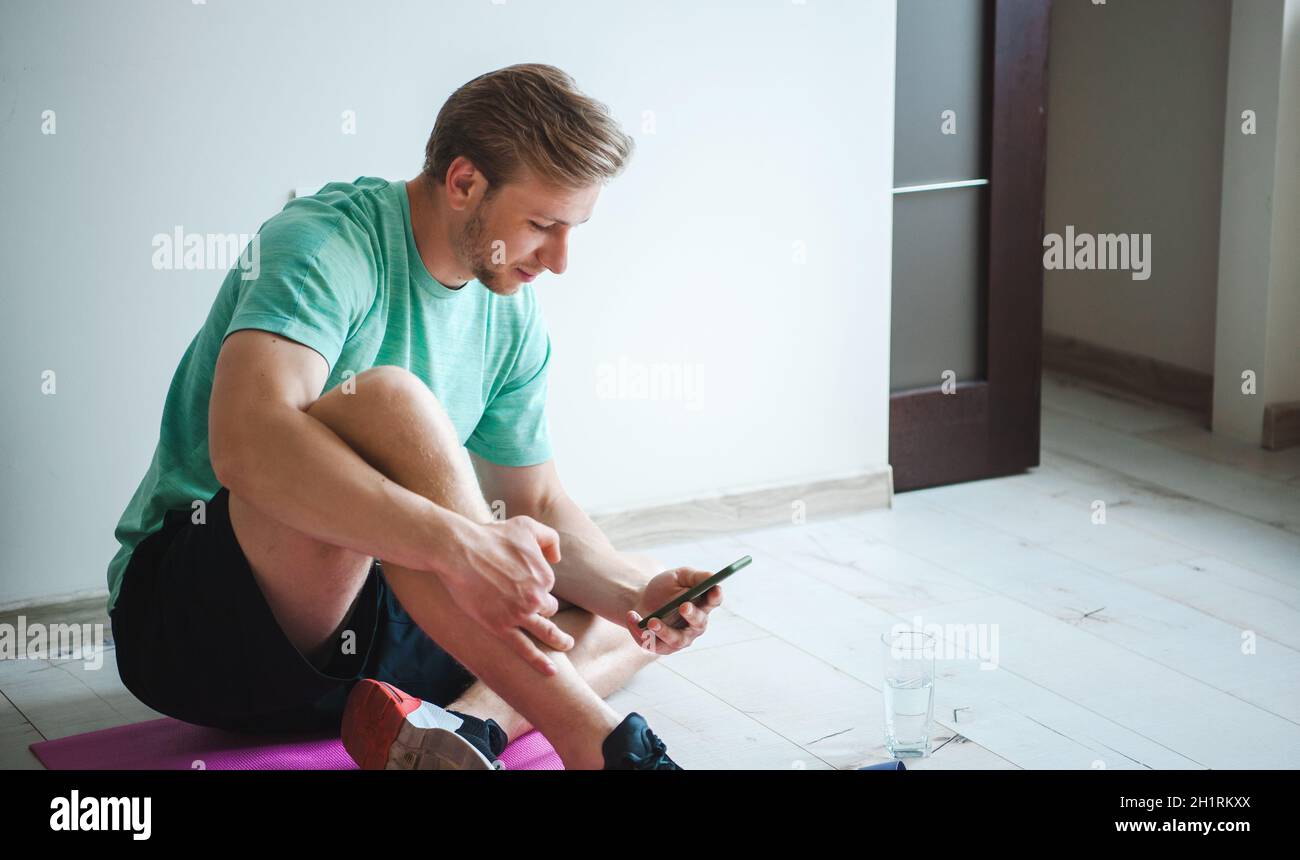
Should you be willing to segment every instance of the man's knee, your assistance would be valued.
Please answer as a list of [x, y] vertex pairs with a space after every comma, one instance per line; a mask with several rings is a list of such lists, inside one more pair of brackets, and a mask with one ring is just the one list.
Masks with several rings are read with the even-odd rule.
[[318, 407], [327, 408], [331, 403], [350, 404], [365, 402], [368, 408], [374, 408], [384, 405], [404, 405], [417, 400], [427, 399], [436, 402], [436, 398], [426, 384], [407, 369], [392, 365], [379, 365], [343, 379], [308, 408], [309, 412]]
[[427, 438], [429, 427], [433, 428], [438, 438], [444, 438], [448, 444], [459, 441], [455, 426], [434, 393], [422, 380], [406, 369], [390, 365], [379, 365], [345, 379], [320, 397], [307, 408], [308, 413], [337, 431], [362, 428], [423, 427], [421, 433]]
[[402, 367], [391, 365], [380, 365], [368, 369], [356, 375], [353, 379], [357, 391], [363, 391], [372, 398], [402, 401], [418, 397], [434, 397], [428, 386], [413, 373]]

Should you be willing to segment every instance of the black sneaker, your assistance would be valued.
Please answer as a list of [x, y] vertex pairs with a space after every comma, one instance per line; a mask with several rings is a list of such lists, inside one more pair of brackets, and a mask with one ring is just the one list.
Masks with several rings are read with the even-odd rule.
[[508, 739], [503, 729], [493, 719], [484, 720], [471, 715], [448, 709], [446, 713], [459, 717], [462, 721], [461, 725], [455, 729], [455, 733], [467, 739], [487, 757], [491, 760], [495, 769], [504, 769], [498, 759], [508, 744]]
[[643, 717], [632, 711], [607, 737], [601, 746], [606, 770], [683, 770], [666, 753], [666, 745], [648, 726]]

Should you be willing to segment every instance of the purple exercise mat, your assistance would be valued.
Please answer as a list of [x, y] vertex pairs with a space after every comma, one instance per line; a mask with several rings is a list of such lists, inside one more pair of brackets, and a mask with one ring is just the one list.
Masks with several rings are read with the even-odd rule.
[[[293, 736], [252, 736], [197, 726], [169, 718], [165, 718], [31, 744], [30, 749], [49, 770], [353, 770], [357, 768], [337, 737], [317, 735]], [[511, 742], [500, 758], [507, 770], [563, 770], [562, 761], [549, 742], [538, 731], [532, 731]]]

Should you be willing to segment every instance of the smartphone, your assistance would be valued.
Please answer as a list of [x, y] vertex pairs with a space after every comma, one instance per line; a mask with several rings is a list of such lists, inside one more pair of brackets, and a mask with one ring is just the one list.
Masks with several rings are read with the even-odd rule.
[[752, 562], [751, 556], [746, 555], [716, 573], [703, 582], [693, 587], [641, 620], [637, 626], [644, 630], [651, 619], [659, 618], [665, 625], [679, 629], [688, 626], [686, 621], [679, 614], [678, 607], [687, 600], [694, 601], [706, 595], [712, 587]]

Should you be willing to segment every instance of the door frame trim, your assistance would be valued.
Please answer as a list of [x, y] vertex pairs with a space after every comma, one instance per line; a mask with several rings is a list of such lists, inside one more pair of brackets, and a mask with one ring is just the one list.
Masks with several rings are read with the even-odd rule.
[[989, 163], [987, 194], [987, 277], [982, 304], [985, 379], [957, 384], [951, 394], [944, 394], [940, 385], [890, 393], [889, 461], [893, 467], [896, 491], [1013, 474], [1039, 464], [1042, 343], [1042, 243], [1045, 208], [1048, 44], [1051, 0], [987, 0], [992, 4]]

